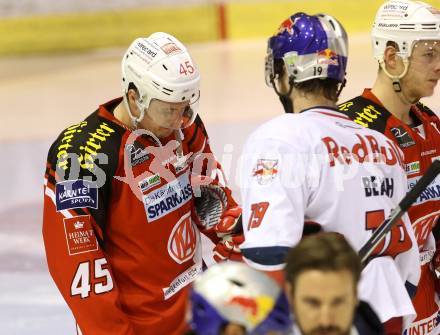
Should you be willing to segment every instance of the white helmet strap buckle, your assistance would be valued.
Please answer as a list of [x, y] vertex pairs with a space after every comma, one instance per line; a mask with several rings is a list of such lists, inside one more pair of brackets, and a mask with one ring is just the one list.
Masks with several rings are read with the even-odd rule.
[[402, 90], [401, 86], [400, 81], [407, 73], [409, 68], [409, 62], [408, 58], [403, 58], [404, 69], [402, 73], [399, 75], [393, 75], [386, 69], [386, 65], [384, 59], [382, 58], [379, 62], [381, 68], [384, 72], [392, 81], [393, 88], [395, 92], [401, 92]]
[[400, 80], [394, 80], [392, 84], [393, 86], [394, 91], [397, 92], [402, 92], [402, 89], [400, 84]]

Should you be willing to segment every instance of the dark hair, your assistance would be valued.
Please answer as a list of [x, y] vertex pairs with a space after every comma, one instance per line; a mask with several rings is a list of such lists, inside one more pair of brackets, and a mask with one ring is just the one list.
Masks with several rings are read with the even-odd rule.
[[392, 41], [387, 41], [386, 46], [386, 47], [390, 46], [394, 47], [398, 52], [400, 50], [398, 44], [396, 42]]
[[128, 86], [128, 90], [126, 91], [129, 91], [131, 89], [135, 91], [137, 95], [138, 93], [139, 95], [139, 92], [137, 88], [133, 82], [130, 82]]
[[299, 275], [303, 272], [309, 270], [318, 270], [326, 272], [330, 272], [344, 270], [349, 270], [353, 276], [355, 287], [359, 280], [362, 268], [359, 256], [347, 241], [342, 234], [334, 233], [326, 233], [328, 232], [311, 235], [303, 238], [298, 245], [290, 250], [286, 258], [285, 276], [287, 281], [292, 284], [293, 288]]
[[[337, 102], [339, 94], [340, 88], [340, 82], [335, 79], [331, 78], [320, 79], [319, 77], [315, 79], [311, 79], [300, 83], [295, 83], [294, 86], [295, 88], [305, 95], [312, 94], [316, 95], [321, 94], [327, 99]], [[282, 59], [274, 59], [274, 72], [279, 80], [282, 78], [285, 73], [285, 68], [284, 63]]]
[[339, 94], [339, 83], [336, 79], [330, 78], [322, 79], [316, 78], [318, 79], [313, 79], [303, 82], [295, 84], [295, 88], [301, 92], [305, 95], [310, 94], [322, 94], [325, 98], [335, 102], [337, 102]]

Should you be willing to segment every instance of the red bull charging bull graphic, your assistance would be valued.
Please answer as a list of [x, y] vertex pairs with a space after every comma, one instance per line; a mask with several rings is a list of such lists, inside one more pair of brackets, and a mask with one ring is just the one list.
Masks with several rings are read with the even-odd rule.
[[273, 307], [275, 302], [273, 298], [265, 295], [260, 295], [262, 296], [253, 297], [235, 296], [231, 298], [227, 304], [230, 305], [234, 305], [240, 308], [241, 312], [245, 315], [246, 319], [253, 325], [259, 324], [263, 320], [264, 320]]
[[328, 48], [327, 49], [320, 51], [317, 53], [318, 57], [318, 64], [335, 65], [339, 65], [337, 54], [332, 50]]

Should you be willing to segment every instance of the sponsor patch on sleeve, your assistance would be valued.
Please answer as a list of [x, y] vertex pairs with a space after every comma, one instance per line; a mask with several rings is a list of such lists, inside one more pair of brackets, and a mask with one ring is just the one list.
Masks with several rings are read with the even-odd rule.
[[73, 255], [88, 252], [94, 251], [98, 250], [98, 245], [96, 237], [90, 221], [90, 215], [84, 215], [80, 216], [76, 216], [71, 218], [64, 218], [64, 223], [66, 238], [69, 254], [69, 255]]
[[75, 180], [69, 180], [57, 183], [56, 186], [56, 211], [85, 207], [97, 209], [98, 205], [98, 195], [96, 183], [89, 181], [81, 179]]

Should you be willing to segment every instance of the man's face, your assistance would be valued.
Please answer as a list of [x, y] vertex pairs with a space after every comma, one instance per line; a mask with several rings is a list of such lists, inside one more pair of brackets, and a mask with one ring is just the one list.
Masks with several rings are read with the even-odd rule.
[[180, 103], [171, 103], [153, 99], [150, 103], [143, 120], [140, 123], [143, 128], [151, 131], [160, 138], [168, 137], [175, 130], [181, 127], [185, 113], [189, 107], [189, 102], [185, 101]]
[[[159, 138], [164, 138], [169, 136], [177, 129], [188, 126], [192, 121], [194, 116], [193, 111], [190, 107], [189, 101], [185, 101], [177, 103], [166, 102], [155, 99], [150, 101], [148, 108], [145, 111], [143, 119], [139, 123], [139, 128], [147, 130], [151, 132]], [[140, 108], [143, 108], [137, 103], [138, 95], [134, 90], [129, 90], [129, 99], [130, 109], [136, 118], [141, 114]]]
[[409, 59], [410, 63], [407, 75], [402, 80], [402, 82], [407, 91], [407, 95], [412, 101], [416, 101], [421, 98], [431, 96], [434, 94], [434, 90], [440, 77], [440, 40], [438, 41], [419, 41], [414, 45], [411, 56]]
[[308, 270], [303, 272], [298, 276], [295, 284], [288, 293], [290, 297], [293, 310], [297, 324], [303, 335], [344, 335], [349, 334], [353, 321], [355, 309], [358, 303], [353, 276], [349, 270], [332, 271]]

